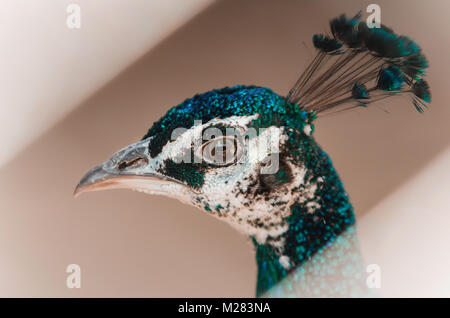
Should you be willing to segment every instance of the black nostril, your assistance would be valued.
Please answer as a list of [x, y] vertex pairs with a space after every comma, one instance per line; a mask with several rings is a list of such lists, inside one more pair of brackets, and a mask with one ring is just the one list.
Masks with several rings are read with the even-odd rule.
[[143, 166], [148, 164], [148, 160], [145, 158], [136, 158], [129, 161], [127, 161], [125, 160], [120, 163], [119, 162], [118, 169], [121, 170], [122, 170], [130, 168], [135, 168]]

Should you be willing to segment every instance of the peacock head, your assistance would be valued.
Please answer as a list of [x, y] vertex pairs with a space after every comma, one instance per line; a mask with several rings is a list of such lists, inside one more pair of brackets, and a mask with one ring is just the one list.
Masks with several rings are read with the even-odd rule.
[[281, 213], [287, 205], [292, 204], [292, 193], [297, 192], [306, 201], [312, 198], [311, 185], [326, 177], [326, 173], [318, 174], [310, 173], [317, 165], [312, 158], [321, 159], [311, 154], [319, 151], [312, 138], [314, 113], [300, 110], [298, 106], [290, 103], [270, 89], [252, 86], [236, 86], [212, 91], [195, 96], [174, 107], [150, 128], [142, 140], [118, 151], [108, 160], [88, 172], [76, 187], [75, 193], [117, 188], [125, 188], [155, 194], [170, 196], [197, 207], [232, 224], [241, 231], [255, 238], [261, 243], [286, 229], [285, 214]]

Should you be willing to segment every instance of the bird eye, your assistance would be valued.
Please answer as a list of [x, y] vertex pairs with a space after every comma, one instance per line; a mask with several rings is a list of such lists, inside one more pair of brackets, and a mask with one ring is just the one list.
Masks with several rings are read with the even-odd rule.
[[237, 162], [239, 152], [239, 144], [236, 137], [219, 137], [206, 142], [200, 147], [201, 153], [201, 158], [208, 163], [220, 166], [226, 166]]

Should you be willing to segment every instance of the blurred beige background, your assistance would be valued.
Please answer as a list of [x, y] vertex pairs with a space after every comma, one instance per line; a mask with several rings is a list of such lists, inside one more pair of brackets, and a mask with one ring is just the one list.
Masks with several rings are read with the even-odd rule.
[[[96, 36], [106, 41], [82, 41], [70, 48], [74, 59], [47, 60], [48, 74], [54, 74], [54, 81], [46, 81], [47, 70], [22, 69], [20, 76], [10, 76], [8, 92], [2, 95], [2, 137], [9, 143], [0, 172], [0, 296], [124, 297], [215, 296], [254, 296], [256, 269], [251, 245], [229, 226], [177, 201], [126, 191], [89, 193], [76, 199], [72, 197], [73, 188], [84, 173], [119, 149], [141, 138], [149, 127], [172, 106], [199, 92], [234, 84], [254, 84], [269, 87], [285, 95], [312, 55], [311, 35], [328, 30], [328, 20], [341, 13], [353, 14], [366, 8], [370, 1], [281, 1], [257, 0], [199, 1], [169, 25], [150, 25], [160, 9], [135, 0], [114, 8], [104, 2], [87, 6], [81, 0], [82, 17], [97, 12], [99, 19], [83, 19], [81, 30], [66, 30], [65, 9], [44, 11], [51, 17], [62, 15], [60, 24], [50, 25], [50, 29], [61, 28], [42, 43], [49, 51], [60, 42], [59, 36], [76, 37], [103, 28]], [[450, 39], [447, 18], [450, 7], [448, 1], [405, 1], [379, 1], [382, 22], [415, 39], [422, 47], [431, 63], [428, 75], [433, 95], [432, 107], [423, 115], [418, 115], [407, 98], [394, 99], [371, 108], [327, 117], [318, 121], [315, 136], [334, 161], [354, 204], [358, 219], [362, 251], [368, 262], [382, 265], [382, 296], [450, 296], [450, 259], [448, 226], [450, 222], [448, 193], [450, 189], [449, 159], [450, 134], [447, 80], [449, 72]], [[65, 268], [72, 263], [80, 264], [82, 272], [82, 289], [67, 289]], [[25, 59], [36, 54], [25, 45], [34, 38], [26, 34], [15, 44]], [[59, 72], [72, 70], [84, 86], [80, 89]], [[14, 101], [26, 101], [24, 108], [27, 116], [14, 114]], [[163, 9], [167, 16], [181, 12], [181, 1], [171, 2], [174, 9]], [[140, 38], [142, 44], [130, 51], [128, 44]], [[118, 18], [105, 23], [107, 9]], [[144, 36], [150, 29], [155, 32], [148, 43]], [[104, 64], [112, 51], [118, 59]], [[43, 80], [22, 81], [39, 74]], [[33, 28], [31, 21], [24, 19], [25, 29]], [[6, 54], [0, 57], [1, 62], [9, 66]]]

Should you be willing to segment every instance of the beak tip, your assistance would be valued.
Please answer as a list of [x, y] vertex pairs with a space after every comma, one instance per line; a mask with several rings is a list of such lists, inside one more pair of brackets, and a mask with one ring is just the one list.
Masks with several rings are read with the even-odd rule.
[[73, 192], [73, 197], [76, 198], [83, 192], [82, 190], [82, 186], [81, 188], [79, 183], [75, 188]]
[[106, 173], [104, 169], [103, 171], [102, 165], [101, 165], [92, 169], [85, 174], [78, 183], [73, 192], [73, 194], [74, 198], [78, 197], [81, 193], [91, 190], [92, 186], [101, 181], [105, 179]]

